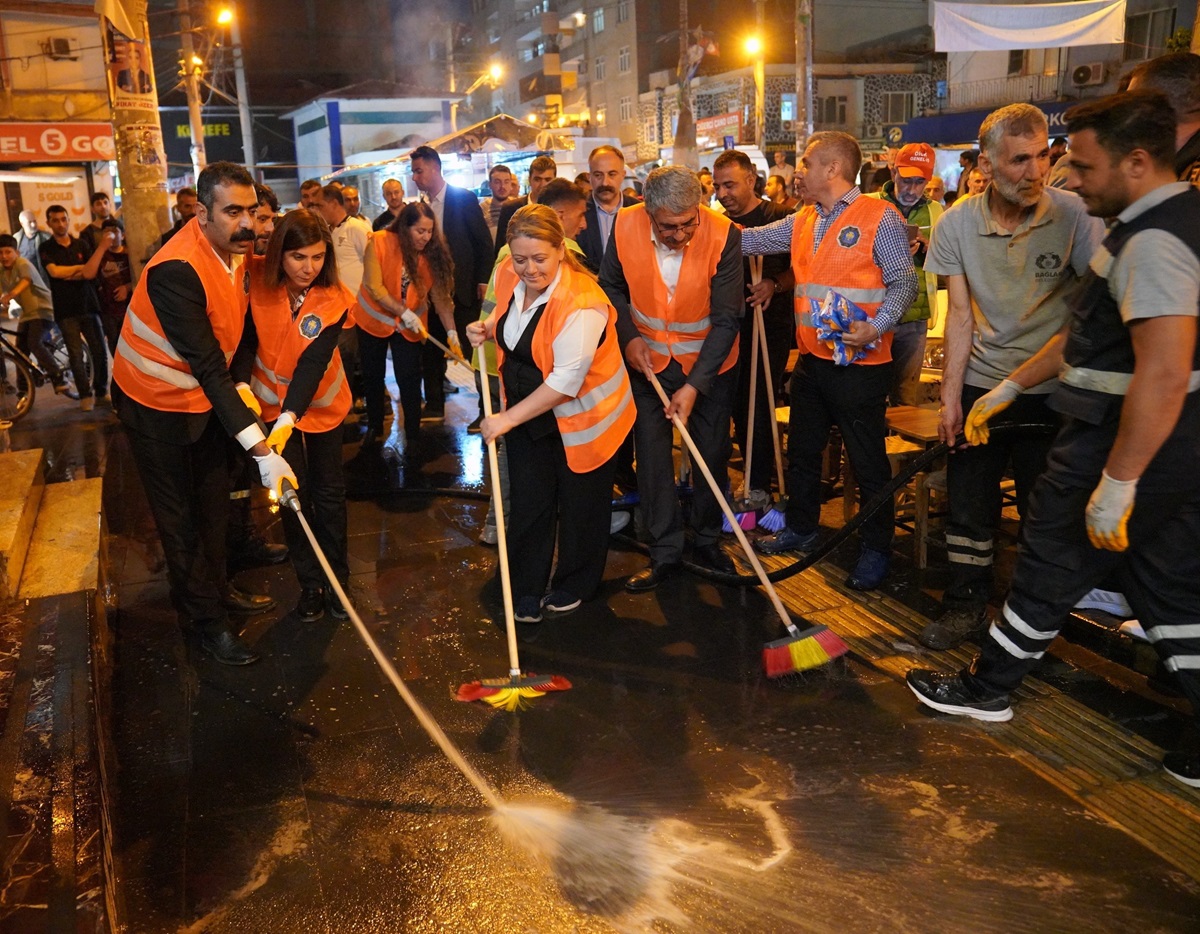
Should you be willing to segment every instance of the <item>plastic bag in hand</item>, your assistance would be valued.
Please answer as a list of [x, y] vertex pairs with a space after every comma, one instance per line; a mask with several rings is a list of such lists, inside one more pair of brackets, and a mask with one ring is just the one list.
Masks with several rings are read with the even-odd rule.
[[829, 289], [822, 303], [810, 297], [810, 309], [816, 332], [817, 339], [830, 348], [835, 364], [845, 367], [863, 358], [866, 350], [875, 349], [878, 345], [877, 340], [861, 348], [847, 348], [843, 343], [842, 334], [850, 330], [853, 322], [871, 320], [865, 310], [835, 291]]

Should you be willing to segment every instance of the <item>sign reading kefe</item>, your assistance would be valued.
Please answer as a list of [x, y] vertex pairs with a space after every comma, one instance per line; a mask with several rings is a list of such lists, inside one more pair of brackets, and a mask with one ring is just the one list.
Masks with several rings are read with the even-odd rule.
[[116, 157], [111, 123], [40, 123], [0, 122], [0, 162], [75, 162], [112, 160]]

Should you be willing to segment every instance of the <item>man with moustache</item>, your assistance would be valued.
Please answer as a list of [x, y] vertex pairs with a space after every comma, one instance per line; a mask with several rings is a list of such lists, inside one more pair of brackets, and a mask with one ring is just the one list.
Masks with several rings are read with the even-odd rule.
[[258, 204], [254, 183], [246, 168], [227, 162], [215, 162], [201, 171], [197, 184], [199, 202], [198, 215], [149, 261], [133, 293], [114, 360], [114, 378], [125, 396], [118, 409], [159, 532], [168, 569], [171, 600], [183, 626], [198, 632], [201, 649], [222, 664], [238, 666], [254, 663], [259, 657], [231, 628], [225, 602], [228, 596], [225, 563], [229, 484], [225, 441], [232, 436], [254, 457], [263, 485], [281, 494], [284, 480], [296, 485], [296, 476], [283, 458], [270, 450], [256, 416], [230, 378], [227, 362], [240, 341], [248, 303], [248, 273], [242, 262], [255, 240], [253, 217]]
[[588, 161], [589, 170], [588, 174], [592, 195], [587, 207], [585, 228], [580, 233], [578, 240], [588, 264], [594, 271], [599, 269], [610, 240], [614, 221], [619, 209], [640, 203], [635, 198], [622, 194], [622, 187], [626, 172], [626, 164], [622, 150], [610, 145], [604, 145], [591, 150]]
[[[993, 423], [1057, 425], [1058, 417], [1046, 404], [1057, 383], [1053, 378], [1020, 391], [1007, 376], [1032, 356], [1066, 323], [1070, 313], [1068, 295], [1072, 284], [1085, 273], [1105, 230], [1100, 219], [1088, 216], [1084, 202], [1075, 194], [1045, 186], [1050, 153], [1047, 118], [1036, 106], [1019, 102], [992, 112], [981, 125], [979, 165], [992, 180], [984, 190], [944, 214], [932, 234], [924, 272], [948, 278], [949, 306], [945, 331], [940, 439], [953, 445], [973, 404], [992, 390], [1011, 403]], [[947, 472], [949, 511], [946, 539], [952, 575], [943, 600], [943, 614], [925, 627], [918, 639], [928, 648], [944, 651], [987, 632], [986, 608], [991, 594], [995, 531], [1002, 513], [1000, 483], [1011, 463], [1020, 514], [1024, 517], [1030, 487], [1045, 467], [1052, 431], [1032, 429], [995, 436], [988, 445], [961, 448], [949, 458]]]
[[[748, 258], [743, 261], [747, 295], [745, 311], [741, 326], [739, 358], [741, 362], [733, 410], [735, 437], [745, 458], [749, 413], [750, 367], [755, 303], [763, 306], [763, 323], [767, 336], [768, 358], [777, 398], [780, 394], [781, 378], [794, 337], [792, 294], [795, 282], [788, 255], [770, 254], [763, 257], [762, 279], [758, 285], [752, 284]], [[754, 194], [755, 168], [748, 156], [736, 150], [728, 150], [717, 157], [713, 167], [714, 191], [730, 221], [743, 228], [759, 227], [788, 216], [792, 212], [785, 206], [760, 199]], [[775, 414], [769, 411], [764, 367], [760, 357], [754, 427], [756, 457], [743, 467], [748, 473], [750, 491], [769, 491], [774, 464], [771, 451], [771, 420]]]

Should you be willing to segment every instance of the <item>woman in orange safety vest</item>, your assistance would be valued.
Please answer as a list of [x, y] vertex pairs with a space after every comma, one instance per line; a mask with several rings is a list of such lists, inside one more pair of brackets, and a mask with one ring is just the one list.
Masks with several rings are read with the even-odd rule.
[[[348, 581], [346, 501], [342, 462], [342, 424], [353, 401], [338, 348], [338, 334], [348, 326], [354, 295], [338, 281], [330, 229], [321, 217], [304, 210], [293, 210], [276, 225], [264, 256], [250, 258], [250, 316], [230, 369], [235, 382], [248, 383], [261, 408], [264, 421], [274, 421], [267, 445], [284, 456], [297, 476], [302, 510], [343, 589]], [[292, 562], [302, 588], [296, 613], [303, 622], [321, 619], [327, 606], [335, 619], [349, 618], [331, 588], [294, 512], [283, 509], [283, 522]]]
[[[505, 436], [511, 485], [511, 516], [506, 517], [516, 620], [526, 623], [540, 623], [543, 612], [560, 615], [571, 612], [598, 590], [606, 562], [616, 452], [631, 429], [636, 415], [630, 385], [615, 331], [616, 314], [596, 280], [564, 246], [565, 234], [556, 211], [535, 203], [516, 211], [506, 230], [511, 254], [495, 271], [496, 307], [491, 317], [467, 326], [468, 339], [478, 348], [489, 338], [495, 339], [506, 409], [481, 422], [481, 433], [486, 441]], [[557, 565], [550, 577], [557, 539]]]
[[368, 442], [381, 441], [384, 415], [384, 386], [387, 350], [391, 349], [394, 372], [404, 416], [407, 462], [411, 466], [420, 461], [421, 392], [423, 340], [428, 328], [429, 305], [431, 301], [446, 331], [450, 348], [460, 351], [453, 313], [454, 272], [449, 249], [438, 228], [434, 214], [428, 203], [414, 202], [407, 204], [388, 227], [371, 235], [364, 257], [364, 273], [356, 314], [367, 409]]

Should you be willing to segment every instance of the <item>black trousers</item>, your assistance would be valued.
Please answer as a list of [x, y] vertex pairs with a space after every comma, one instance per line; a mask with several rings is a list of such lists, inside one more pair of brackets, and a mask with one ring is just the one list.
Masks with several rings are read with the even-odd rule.
[[385, 386], [387, 351], [392, 350], [393, 372], [400, 394], [401, 406], [404, 416], [406, 438], [411, 445], [418, 440], [420, 428], [422, 362], [426, 347], [422, 343], [410, 341], [398, 333], [385, 338], [377, 337], [359, 328], [359, 356], [363, 373], [368, 427], [371, 432], [382, 432], [385, 413]]
[[[69, 362], [80, 398], [87, 398], [93, 395], [100, 396], [108, 394], [108, 351], [100, 319], [95, 313], [85, 313], [64, 318], [58, 322], [68, 354]], [[92, 385], [82, 378], [85, 374], [82, 343], [85, 339], [91, 352], [92, 370]]]
[[[819, 525], [821, 502], [821, 460], [832, 426], [839, 428], [864, 504], [874, 498], [891, 479], [891, 469], [886, 450], [886, 399], [892, 382], [892, 364], [838, 366], [832, 361], [804, 353], [792, 377], [788, 451], [788, 527], [801, 535], [815, 532]], [[863, 545], [876, 551], [889, 551], [894, 531], [894, 506], [880, 508], [859, 530]]]
[[[634, 429], [637, 457], [636, 465], [639, 496], [643, 519], [651, 538], [650, 549], [651, 559], [657, 563], [675, 563], [682, 559], [685, 538], [680, 504], [676, 484], [673, 450], [673, 423], [664, 417], [663, 405], [654, 388], [643, 375], [631, 371], [630, 376], [637, 415]], [[728, 487], [728, 463], [731, 450], [730, 423], [737, 372], [735, 367], [714, 379], [707, 394], [699, 394], [686, 425], [701, 455], [719, 485]], [[690, 518], [694, 545], [699, 547], [717, 542], [720, 538], [722, 510], [697, 468], [694, 472], [692, 508]], [[685, 383], [686, 377], [678, 361], [673, 359], [657, 376], [668, 398]], [[510, 466], [515, 462], [510, 453]]]
[[227, 436], [214, 414], [196, 442], [181, 445], [163, 442], [126, 427], [133, 455], [160, 537], [167, 566], [172, 606], [180, 615], [205, 631], [219, 631], [229, 624], [221, 601], [226, 588], [226, 527], [229, 504], [229, 476], [226, 457]]
[[[776, 413], [770, 411], [766, 385], [765, 365], [760, 353], [757, 382], [753, 458], [749, 467], [750, 489], [770, 491], [775, 466], [771, 428]], [[738, 385], [733, 410], [734, 433], [740, 450], [745, 457], [748, 425], [751, 355], [754, 314], [749, 308], [743, 319], [740, 340]], [[766, 329], [770, 364], [776, 400], [780, 399], [783, 373], [789, 352], [792, 332], [794, 328], [791, 315], [771, 316], [764, 314], [764, 325]]]
[[1010, 693], [1036, 665], [1080, 598], [1113, 575], [1167, 668], [1173, 671], [1200, 718], [1200, 499], [1195, 492], [1138, 490], [1128, 527], [1129, 549], [1121, 553], [1092, 548], [1086, 534], [1085, 508], [1095, 486], [1063, 476], [1051, 467], [1034, 485], [1023, 526], [1015, 574], [1001, 618], [992, 626], [968, 678], [992, 692]]
[[63, 381], [64, 375], [57, 365], [50, 349], [45, 343], [45, 339], [52, 331], [52, 323], [39, 317], [18, 324], [17, 346], [27, 354], [32, 354], [50, 378], [53, 385], [57, 386]]
[[[293, 431], [282, 454], [296, 474], [302, 511], [335, 575], [344, 587], [348, 578], [347, 511], [342, 456], [342, 430], [340, 425], [333, 430], [321, 433]], [[291, 560], [302, 588], [313, 589], [327, 585], [327, 579], [297, 517], [290, 509], [284, 508], [281, 512]]]
[[[986, 605], [991, 594], [995, 531], [999, 524], [1002, 510], [1001, 482], [1011, 463], [1016, 489], [1017, 505], [1022, 518], [1026, 514], [1029, 495], [1037, 478], [1045, 468], [1048, 455], [1060, 417], [1045, 404], [1049, 396], [1023, 394], [990, 422], [993, 427], [1006, 424], [1045, 424], [1047, 429], [993, 434], [988, 444], [957, 451], [948, 458], [947, 479], [949, 514], [946, 529], [947, 548], [952, 574], [945, 593], [946, 603], [977, 610]], [[964, 418], [974, 404], [987, 390], [966, 385], [961, 393]]]

